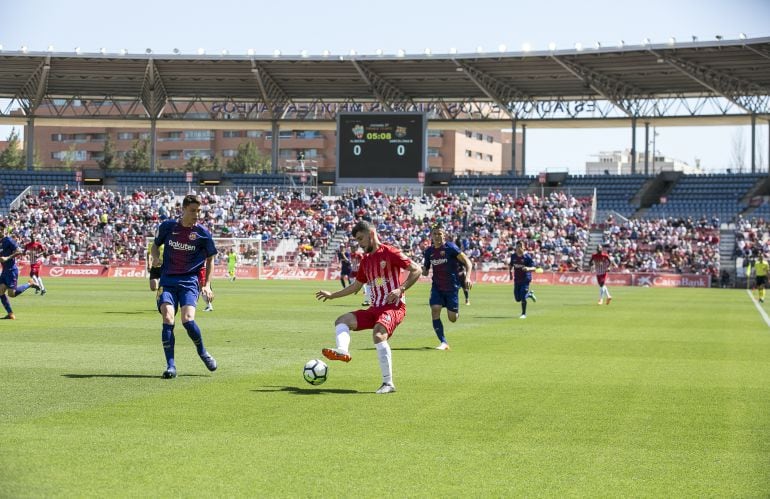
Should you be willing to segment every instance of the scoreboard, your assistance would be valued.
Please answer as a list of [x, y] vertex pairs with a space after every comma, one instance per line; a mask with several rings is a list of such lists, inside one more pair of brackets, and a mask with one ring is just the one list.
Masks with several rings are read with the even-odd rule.
[[427, 123], [424, 113], [342, 113], [337, 115], [337, 181], [364, 179], [383, 178], [409, 182], [418, 182], [418, 174], [425, 171], [427, 160]]

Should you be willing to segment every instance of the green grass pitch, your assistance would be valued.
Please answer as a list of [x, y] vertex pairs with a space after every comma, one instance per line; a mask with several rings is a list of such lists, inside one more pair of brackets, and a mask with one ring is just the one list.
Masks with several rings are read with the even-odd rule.
[[397, 394], [375, 396], [381, 377], [369, 330], [352, 334], [352, 363], [330, 363], [329, 381], [315, 388], [302, 380], [302, 366], [334, 342], [333, 320], [339, 315], [360, 306], [360, 295], [322, 303], [313, 298], [321, 283], [286, 281], [215, 281], [215, 312], [197, 314], [206, 345], [220, 364], [215, 374], [205, 369], [180, 323], [176, 329], [178, 379], [160, 379], [165, 364], [160, 341], [160, 319], [145, 280], [48, 279], [49, 294], [41, 298], [30, 291], [12, 301], [18, 320], [0, 322], [0, 497], [473, 497], [538, 496], [753, 497], [770, 495], [770, 329], [745, 290], [614, 288], [611, 306], [597, 306], [597, 287], [540, 287], [523, 321], [509, 285], [479, 285], [472, 290], [470, 307], [462, 306], [460, 321], [451, 325], [442, 314], [452, 351], [437, 351], [427, 303], [429, 286], [420, 283], [408, 293], [408, 315], [391, 340]]

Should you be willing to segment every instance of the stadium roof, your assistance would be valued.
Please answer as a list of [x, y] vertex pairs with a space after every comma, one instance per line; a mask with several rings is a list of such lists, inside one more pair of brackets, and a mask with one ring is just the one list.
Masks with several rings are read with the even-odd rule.
[[[770, 118], [770, 38], [725, 41], [652, 44], [606, 48], [523, 52], [423, 55], [267, 56], [76, 53], [0, 51], [0, 98], [11, 102], [0, 111], [0, 122], [17, 122], [38, 114], [38, 108], [49, 107], [54, 100], [91, 99], [135, 103], [135, 108], [117, 106], [123, 118], [133, 113], [162, 119], [170, 104], [188, 101], [261, 103], [265, 111], [244, 119], [332, 120], [335, 112], [297, 114], [286, 109], [313, 106], [328, 110], [330, 105], [363, 105], [365, 109], [390, 110], [429, 109], [434, 120], [520, 120], [579, 119], [678, 118], [727, 121], [755, 115]], [[568, 108], [582, 102], [600, 102], [589, 115]], [[88, 112], [77, 119], [107, 118], [103, 113]], [[547, 102], [548, 113], [541, 112]]]

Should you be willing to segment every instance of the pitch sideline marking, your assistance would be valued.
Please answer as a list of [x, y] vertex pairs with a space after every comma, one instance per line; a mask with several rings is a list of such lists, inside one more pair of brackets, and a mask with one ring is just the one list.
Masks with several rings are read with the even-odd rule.
[[754, 297], [751, 291], [747, 289], [747, 293], [757, 309], [768, 327], [770, 327], [770, 318], [761, 306], [759, 302]]

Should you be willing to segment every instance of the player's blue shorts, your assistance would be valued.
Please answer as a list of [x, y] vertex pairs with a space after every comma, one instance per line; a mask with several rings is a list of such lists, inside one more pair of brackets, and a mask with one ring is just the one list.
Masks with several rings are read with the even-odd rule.
[[513, 293], [514, 291], [514, 297], [516, 302], [520, 302], [526, 299], [529, 289], [530, 282], [524, 282], [522, 283], [518, 283], [514, 284]]
[[186, 282], [181, 282], [176, 285], [170, 286], [161, 286], [158, 291], [157, 306], [159, 310], [163, 303], [171, 304], [174, 308], [175, 314], [181, 306], [196, 306], [199, 294], [197, 280], [191, 280]]
[[17, 267], [15, 267], [7, 270], [3, 270], [0, 274], [0, 284], [4, 284], [8, 289], [16, 289], [18, 280], [18, 275], [19, 271]]
[[458, 312], [459, 306], [458, 291], [441, 291], [432, 286], [429, 302], [430, 306], [439, 305], [453, 312]]

